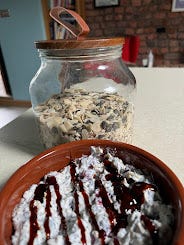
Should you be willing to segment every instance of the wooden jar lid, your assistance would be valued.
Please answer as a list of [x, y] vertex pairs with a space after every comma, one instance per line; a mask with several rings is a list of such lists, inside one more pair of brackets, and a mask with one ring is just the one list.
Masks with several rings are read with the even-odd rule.
[[66, 39], [50, 40], [36, 41], [35, 44], [37, 49], [81, 49], [98, 48], [103, 47], [114, 46], [123, 45], [125, 40], [124, 39], [123, 37], [114, 37], [116, 38], [111, 38], [93, 39], [75, 40], [71, 39], [73, 40], [68, 39], [67, 41]]

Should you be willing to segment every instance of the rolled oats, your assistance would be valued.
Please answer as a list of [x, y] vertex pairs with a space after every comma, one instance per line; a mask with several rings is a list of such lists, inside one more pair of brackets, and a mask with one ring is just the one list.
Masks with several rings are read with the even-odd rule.
[[59, 94], [52, 96], [49, 100], [42, 104], [38, 105], [35, 109], [37, 117], [41, 138], [46, 148], [49, 148], [56, 145], [70, 141], [84, 139], [97, 138], [102, 139], [100, 138], [131, 143], [132, 131], [133, 109], [133, 105], [116, 93], [96, 92], [90, 92], [83, 89], [75, 89], [71, 88], [66, 90], [63, 94]]

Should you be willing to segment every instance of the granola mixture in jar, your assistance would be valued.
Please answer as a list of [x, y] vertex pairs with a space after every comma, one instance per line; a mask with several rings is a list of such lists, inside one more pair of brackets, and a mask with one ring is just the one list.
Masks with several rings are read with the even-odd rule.
[[135, 94], [136, 96], [136, 80], [133, 74], [122, 60], [122, 49], [124, 40], [121, 36], [116, 38], [107, 38], [93, 39], [93, 38], [77, 40], [73, 39], [63, 40], [45, 40], [36, 42], [36, 47], [38, 50], [41, 61], [41, 66], [31, 81], [29, 89], [33, 111], [37, 121], [40, 134], [40, 138], [44, 146], [48, 148], [67, 142], [85, 139], [105, 139], [130, 143], [132, 138], [132, 134]]
[[133, 105], [117, 93], [97, 92], [91, 92], [84, 89], [79, 89], [70, 87], [70, 88], [65, 90], [64, 94], [58, 94], [54, 95], [48, 100], [46, 102], [39, 105], [35, 108], [39, 127], [40, 137], [45, 147], [48, 148], [59, 144], [76, 140], [95, 138], [102, 139], [107, 139], [117, 141], [121, 141], [129, 143], [131, 142], [132, 132], [133, 110], [134, 110]]

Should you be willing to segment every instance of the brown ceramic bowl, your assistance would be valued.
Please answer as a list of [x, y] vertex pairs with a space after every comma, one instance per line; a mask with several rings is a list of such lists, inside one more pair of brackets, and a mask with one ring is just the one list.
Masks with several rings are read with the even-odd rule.
[[175, 219], [174, 223], [172, 244], [183, 245], [184, 243], [184, 190], [182, 185], [173, 172], [161, 161], [149, 153], [141, 149], [131, 145], [103, 140], [84, 140], [82, 141], [77, 141], [57, 146], [42, 153], [31, 160], [15, 172], [6, 184], [0, 194], [0, 244], [11, 244], [10, 238], [12, 233], [12, 223], [11, 219], [12, 211], [15, 206], [20, 200], [23, 193], [34, 183], [38, 183], [43, 176], [47, 173], [54, 170], [60, 170], [69, 163], [70, 159], [81, 157], [84, 154], [90, 154], [90, 146], [96, 146], [116, 148], [119, 155], [126, 163], [130, 163], [143, 170], [148, 170], [153, 176], [156, 184], [159, 188], [162, 196], [165, 200], [170, 202], [174, 208], [174, 215]]

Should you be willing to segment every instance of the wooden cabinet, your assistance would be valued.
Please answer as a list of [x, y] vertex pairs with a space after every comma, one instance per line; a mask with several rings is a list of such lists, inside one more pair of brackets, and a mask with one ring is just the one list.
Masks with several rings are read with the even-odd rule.
[[[47, 40], [52, 39], [64, 38], [58, 35], [61, 30], [57, 30], [58, 24], [53, 21], [49, 15], [50, 8], [52, 8], [53, 7], [55, 3], [53, 5], [54, 0], [41, 0], [43, 15], [45, 28], [46, 36]], [[85, 0], [79, 0], [67, 1], [63, 1], [61, 0], [59, 5], [63, 7], [71, 9], [75, 11], [85, 20]]]

